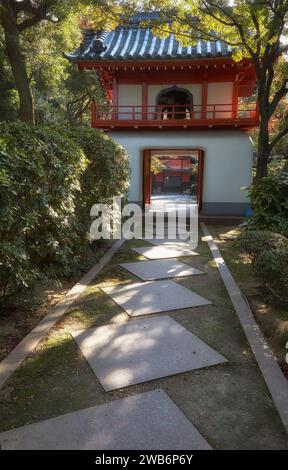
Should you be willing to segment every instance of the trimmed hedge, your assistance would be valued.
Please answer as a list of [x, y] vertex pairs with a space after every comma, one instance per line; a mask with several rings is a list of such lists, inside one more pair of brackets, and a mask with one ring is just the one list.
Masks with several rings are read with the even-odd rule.
[[277, 250], [288, 249], [288, 239], [283, 235], [266, 230], [249, 230], [243, 232], [238, 241], [240, 245], [250, 256], [255, 261], [262, 251], [275, 249]]
[[282, 235], [270, 231], [252, 230], [248, 230], [243, 233], [237, 242], [250, 256], [252, 260], [254, 272], [279, 302], [287, 304], [288, 292], [288, 239]]
[[248, 227], [250, 227], [255, 230], [270, 230], [281, 234], [288, 237], [288, 173], [283, 173], [281, 174], [275, 175], [263, 178], [248, 190], [253, 210], [253, 215]]
[[288, 253], [288, 248], [284, 249], [277, 249], [265, 250], [259, 254], [254, 263], [254, 269], [258, 277], [262, 279], [273, 295], [278, 300], [282, 303], [287, 305], [288, 301]]
[[81, 188], [81, 194], [77, 203], [79, 214], [86, 230], [88, 230], [91, 224], [90, 211], [92, 206], [97, 203], [111, 204], [114, 196], [121, 196], [125, 195], [128, 189], [130, 172], [128, 155], [125, 149], [113, 140], [106, 134], [97, 130], [84, 127], [71, 128], [66, 130], [66, 134], [78, 144], [83, 150], [88, 160], [88, 165], [80, 180]]
[[34, 127], [21, 123], [0, 123], [0, 195], [1, 199], [0, 216], [0, 299], [11, 296], [21, 289], [29, 287], [37, 280], [45, 276], [52, 277], [64, 276], [70, 273], [82, 252], [87, 248], [88, 233], [91, 222], [89, 218], [91, 206], [98, 202], [108, 202], [112, 196], [122, 194], [127, 189], [129, 176], [128, 167], [128, 157], [125, 151], [107, 136], [96, 131], [85, 129], [67, 129], [66, 133], [61, 129], [45, 127]]
[[240, 243], [242, 247], [250, 256], [252, 260], [255, 273], [278, 301], [287, 304], [288, 290], [288, 277], [287, 273], [288, 257], [288, 173], [282, 173], [263, 178], [248, 190], [253, 210], [253, 215], [246, 225], [246, 229], [240, 239]]

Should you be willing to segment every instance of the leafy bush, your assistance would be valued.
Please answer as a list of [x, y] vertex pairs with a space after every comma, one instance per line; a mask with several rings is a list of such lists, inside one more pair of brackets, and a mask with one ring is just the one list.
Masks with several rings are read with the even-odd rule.
[[93, 204], [110, 202], [113, 195], [124, 194], [128, 185], [128, 157], [123, 148], [106, 135], [87, 129], [60, 129], [45, 127], [34, 127], [21, 123], [0, 123], [0, 194], [1, 200], [0, 219], [0, 298], [5, 298], [22, 288], [31, 286], [37, 280], [44, 276], [55, 277], [67, 275], [79, 260], [80, 256], [87, 247], [90, 223], [90, 210]]
[[262, 280], [264, 284], [273, 294], [278, 301], [287, 302], [288, 290], [288, 239], [282, 235], [269, 231], [251, 230], [249, 231], [245, 231], [240, 237], [237, 242], [251, 257], [253, 264], [253, 269], [256, 275]]
[[83, 150], [88, 160], [88, 165], [80, 180], [81, 188], [81, 194], [78, 200], [79, 213], [82, 217], [82, 222], [87, 230], [88, 230], [91, 223], [90, 212], [92, 206], [97, 203], [111, 204], [113, 196], [122, 196], [126, 194], [129, 183], [129, 159], [126, 150], [107, 135], [94, 129], [90, 129], [85, 127], [79, 127], [75, 128], [69, 128], [68, 133], [69, 137], [75, 141]]
[[284, 173], [263, 178], [255, 185], [248, 190], [251, 200], [253, 210], [253, 214], [250, 226], [251, 229], [270, 230], [288, 236], [288, 175]]
[[265, 283], [272, 293], [278, 300], [287, 304], [288, 292], [288, 248], [284, 249], [278, 249], [264, 250], [257, 258], [254, 263], [254, 268], [255, 272]]
[[36, 128], [20, 123], [0, 124], [0, 195], [1, 199], [0, 216], [1, 223], [0, 254], [0, 294], [10, 294], [19, 288], [31, 285], [34, 280], [46, 273], [52, 274], [65, 273], [71, 265], [71, 254], [75, 252], [80, 236], [75, 217], [75, 198], [80, 191], [79, 178], [87, 166], [87, 162], [83, 152], [76, 144], [60, 134], [47, 128]]
[[275, 249], [277, 250], [288, 249], [288, 239], [283, 235], [266, 230], [249, 230], [242, 233], [237, 242], [240, 244], [241, 248], [245, 250], [251, 257], [253, 261], [265, 250], [271, 250]]

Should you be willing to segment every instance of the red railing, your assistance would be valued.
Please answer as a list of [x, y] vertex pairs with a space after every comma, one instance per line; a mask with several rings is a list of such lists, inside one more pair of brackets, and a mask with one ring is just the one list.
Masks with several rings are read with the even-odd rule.
[[157, 124], [170, 125], [196, 124], [203, 121], [210, 122], [237, 122], [241, 123], [254, 122], [258, 122], [258, 113], [256, 103], [248, 103], [240, 104], [236, 107], [232, 104], [208, 104], [207, 106], [197, 105], [190, 106], [188, 105], [153, 105], [149, 106], [129, 105], [121, 106], [107, 105], [97, 105], [93, 102], [92, 107], [92, 123], [93, 127], [102, 126], [111, 123], [122, 125], [140, 125], [145, 123], [149, 125]]

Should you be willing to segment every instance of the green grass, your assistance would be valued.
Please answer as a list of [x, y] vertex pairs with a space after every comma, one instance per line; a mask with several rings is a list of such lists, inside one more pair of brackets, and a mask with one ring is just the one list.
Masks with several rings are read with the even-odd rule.
[[248, 256], [239, 247], [236, 241], [223, 241], [218, 238], [219, 234], [223, 234], [236, 227], [208, 226], [223, 256], [236, 281], [248, 299], [256, 320], [277, 358], [280, 365], [285, 369], [286, 344], [288, 340], [288, 313], [286, 309], [276, 304], [274, 300], [253, 273], [252, 264]]

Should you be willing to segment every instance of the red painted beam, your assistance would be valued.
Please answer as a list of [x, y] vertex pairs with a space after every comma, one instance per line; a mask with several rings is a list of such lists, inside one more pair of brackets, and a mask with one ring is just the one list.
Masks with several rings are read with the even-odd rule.
[[130, 68], [136, 70], [147, 68], [151, 70], [157, 68], [170, 69], [174, 67], [183, 68], [198, 66], [203, 67], [214, 67], [214, 65], [229, 65], [235, 67], [240, 70], [245, 66], [249, 66], [253, 69], [252, 60], [248, 59], [244, 59], [240, 62], [235, 62], [232, 58], [226, 57], [209, 57], [211, 58], [187, 59], [157, 60], [123, 60], [119, 61], [111, 60], [81, 60], [77, 62], [79, 69], [87, 68], [104, 69], [126, 69]]
[[200, 128], [204, 129], [219, 128], [232, 128], [251, 129], [259, 125], [259, 120], [255, 119], [233, 119], [229, 120], [225, 119], [205, 119], [207, 120], [198, 119], [186, 125], [185, 122], [179, 122], [179, 120], [167, 121], [168, 122], [158, 121], [146, 121], [114, 120], [109, 121], [107, 120], [93, 120], [93, 127], [96, 128], [108, 130], [117, 129], [127, 130], [144, 129], [153, 129], [157, 130], [162, 129], [186, 129]]

